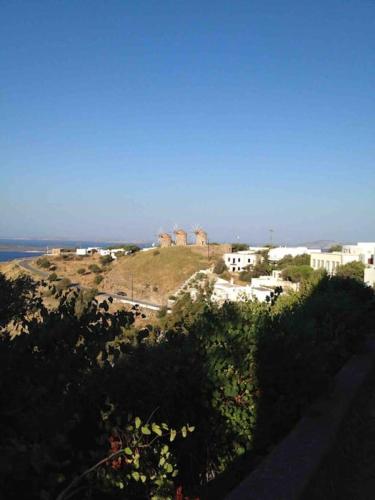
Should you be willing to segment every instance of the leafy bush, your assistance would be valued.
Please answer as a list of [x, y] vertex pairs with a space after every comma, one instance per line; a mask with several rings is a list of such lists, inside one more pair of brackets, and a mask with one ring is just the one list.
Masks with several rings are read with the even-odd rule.
[[216, 263], [214, 267], [214, 273], [218, 274], [219, 275], [226, 271], [227, 269], [226, 265], [223, 259], [221, 257]]
[[285, 268], [281, 273], [282, 279], [296, 283], [309, 279], [312, 275], [314, 271], [309, 265], [290, 265]]
[[59, 278], [58, 277], [56, 273], [52, 273], [48, 276], [48, 280], [51, 281], [55, 281]]
[[47, 269], [50, 268], [51, 264], [47, 257], [39, 257], [36, 262], [39, 267]]
[[354, 261], [338, 267], [336, 271], [336, 276], [343, 278], [347, 278], [354, 279], [358, 281], [363, 282], [364, 278], [364, 271], [365, 267], [363, 263]]
[[94, 273], [98, 273], [102, 272], [102, 269], [96, 264], [90, 264], [88, 267], [89, 270]]
[[343, 247], [341, 244], [334, 244], [333, 246], [332, 244], [328, 251], [331, 252], [341, 252]]
[[102, 265], [106, 265], [111, 263], [113, 260], [112, 256], [110, 255], [105, 255], [100, 257], [100, 262]]
[[86, 269], [84, 268], [79, 268], [77, 271], [78, 274], [82, 275], [86, 273]]
[[94, 279], [94, 283], [98, 285], [99, 284], [103, 281], [103, 277], [99, 275], [96, 275]]
[[301, 254], [303, 255], [298, 255], [294, 257], [290, 256], [292, 255], [287, 255], [279, 261], [277, 262], [276, 267], [281, 270], [285, 269], [287, 267], [291, 266], [295, 266], [310, 265], [310, 255], [306, 254]]
[[[40, 498], [66, 500], [70, 495], [91, 500], [123, 498], [177, 497], [176, 489], [183, 485], [184, 496], [197, 497], [202, 484], [230, 466], [235, 459], [246, 452], [257, 455], [265, 453], [300, 417], [313, 398], [329, 389], [331, 377], [356, 349], [364, 335], [372, 331], [375, 319], [374, 292], [355, 280], [313, 275], [314, 281], [304, 281], [299, 294], [282, 296], [271, 304], [251, 302], [227, 303], [222, 308], [210, 303], [209, 292], [203, 289], [195, 302], [188, 293], [182, 295], [168, 315], [164, 312], [157, 325], [137, 330], [133, 319], [141, 314], [135, 306], [132, 312], [120, 311], [110, 315], [107, 300], [100, 303], [72, 290], [57, 293], [58, 306], [52, 311], [46, 310], [31, 281], [9, 282], [0, 276], [0, 323], [5, 326], [15, 313], [24, 332], [12, 339], [6, 329], [0, 337], [0, 426], [0, 452], [4, 462], [0, 472], [0, 489], [7, 492], [9, 500], [22, 498], [26, 489], [31, 500]], [[190, 428], [196, 428], [187, 440], [173, 438], [187, 435]]]
[[244, 243], [233, 243], [231, 244], [232, 248], [232, 252], [244, 251], [249, 249], [249, 245]]

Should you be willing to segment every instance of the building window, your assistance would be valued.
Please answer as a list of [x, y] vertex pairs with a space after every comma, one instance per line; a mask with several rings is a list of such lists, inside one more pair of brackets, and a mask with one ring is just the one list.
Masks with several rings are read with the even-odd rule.
[[238, 271], [242, 270], [240, 269], [242, 268], [238, 267]]
[[248, 263], [250, 263], [250, 257], [248, 260]]
[[240, 262], [240, 258], [239, 259], [238, 257], [237, 262]]
[[232, 272], [235, 272], [235, 267], [232, 267]]

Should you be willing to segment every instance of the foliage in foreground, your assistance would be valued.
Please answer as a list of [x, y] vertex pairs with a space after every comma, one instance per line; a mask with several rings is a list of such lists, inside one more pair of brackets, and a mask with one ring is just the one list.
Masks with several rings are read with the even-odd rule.
[[[304, 282], [301, 293], [263, 304], [257, 303], [226, 304], [220, 308], [211, 304], [203, 292], [198, 302], [191, 302], [187, 296], [176, 305], [172, 315], [163, 319], [163, 327], [148, 327], [137, 331], [134, 327], [134, 314], [122, 311], [109, 315], [107, 302], [99, 304], [72, 291], [58, 293], [59, 305], [53, 312], [45, 309], [33, 284], [27, 279], [11, 282], [0, 276], [0, 324], [3, 329], [0, 341], [1, 427], [0, 450], [2, 461], [0, 472], [0, 487], [11, 500], [21, 498], [26, 490], [30, 499], [74, 498], [101, 499], [134, 498], [173, 498], [175, 490], [183, 484], [184, 494], [196, 494], [200, 487], [223, 471], [238, 457], [246, 452], [261, 455], [288, 431], [314, 397], [328, 390], [332, 376], [356, 348], [364, 335], [371, 331], [374, 320], [374, 292], [354, 280], [321, 276], [312, 283]], [[17, 320], [23, 333], [13, 338], [8, 323]], [[182, 439], [195, 428], [189, 439]]]

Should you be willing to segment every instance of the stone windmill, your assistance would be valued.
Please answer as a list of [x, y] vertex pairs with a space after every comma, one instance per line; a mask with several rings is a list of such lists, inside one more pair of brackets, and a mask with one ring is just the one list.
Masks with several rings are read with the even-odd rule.
[[208, 244], [208, 237], [206, 232], [201, 228], [198, 227], [194, 229], [194, 232], [196, 240], [195, 245], [200, 246], [207, 246]]
[[174, 232], [176, 239], [176, 246], [187, 246], [187, 232], [180, 228], [176, 228], [175, 227]]

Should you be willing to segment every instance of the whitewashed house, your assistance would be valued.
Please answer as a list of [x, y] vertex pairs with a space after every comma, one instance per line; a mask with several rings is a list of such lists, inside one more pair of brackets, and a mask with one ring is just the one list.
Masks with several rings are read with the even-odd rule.
[[263, 258], [260, 254], [253, 251], [237, 251], [239, 252], [227, 253], [223, 254], [223, 259], [229, 271], [234, 272], [240, 272], [244, 270], [249, 266], [254, 266], [263, 260]]
[[301, 255], [314, 253], [318, 253], [321, 251], [307, 248], [303, 246], [297, 247], [279, 247], [273, 248], [269, 250], [268, 257], [271, 262], [275, 262], [279, 261], [285, 257], [290, 256], [295, 257]]
[[375, 247], [375, 242], [360, 242], [356, 245], [344, 245], [341, 252], [331, 252], [311, 253], [311, 257], [310, 264], [313, 269], [325, 269], [328, 274], [333, 275], [336, 273], [338, 267], [351, 262], [361, 262], [366, 266], [370, 266], [374, 265]]

